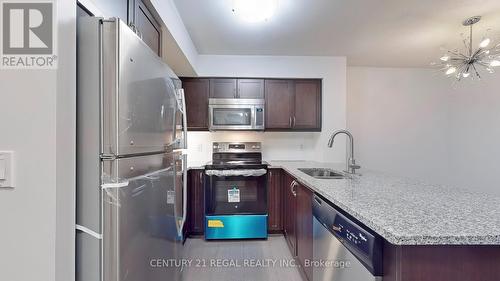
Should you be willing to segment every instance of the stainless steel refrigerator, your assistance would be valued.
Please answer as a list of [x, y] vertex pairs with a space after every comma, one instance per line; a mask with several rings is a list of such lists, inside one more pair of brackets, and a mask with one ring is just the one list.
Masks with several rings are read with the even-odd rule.
[[159, 261], [182, 258], [183, 228], [186, 217], [186, 132], [185, 105], [180, 82], [173, 72], [129, 27], [118, 19], [89, 18], [79, 18], [77, 37], [78, 50], [77, 133], [77, 227], [76, 242], [77, 264], [76, 281], [158, 281], [180, 280], [182, 268], [175, 265], [167, 266]]

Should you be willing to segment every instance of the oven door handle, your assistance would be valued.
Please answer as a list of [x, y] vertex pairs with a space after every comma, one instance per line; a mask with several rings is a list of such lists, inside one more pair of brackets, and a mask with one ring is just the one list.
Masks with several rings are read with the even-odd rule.
[[217, 170], [213, 169], [215, 170], [205, 170], [205, 174], [208, 176], [214, 176], [221, 177], [234, 176], [255, 177], [257, 177], [262, 176], [267, 174], [267, 170], [265, 169], [250, 169], [242, 170], [244, 169], [230, 170]]

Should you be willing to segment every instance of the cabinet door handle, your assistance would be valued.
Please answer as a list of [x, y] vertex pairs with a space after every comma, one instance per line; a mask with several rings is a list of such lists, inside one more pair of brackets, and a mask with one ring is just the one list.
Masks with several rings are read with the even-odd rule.
[[289, 120], [289, 126], [292, 127], [292, 118], [290, 115]]
[[293, 127], [297, 126], [296, 125], [296, 118], [297, 117], [293, 116]]
[[294, 179], [294, 182], [293, 180], [290, 186], [291, 193], [292, 193], [295, 198], [297, 195], [296, 191], [293, 189], [296, 187], [297, 183]]

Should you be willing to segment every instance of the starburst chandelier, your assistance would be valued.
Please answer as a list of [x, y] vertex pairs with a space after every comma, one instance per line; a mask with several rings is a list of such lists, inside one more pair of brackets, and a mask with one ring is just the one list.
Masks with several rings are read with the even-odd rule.
[[474, 16], [463, 21], [463, 25], [470, 28], [470, 35], [467, 37], [462, 36], [464, 47], [464, 51], [454, 50], [448, 50], [439, 60], [439, 62], [432, 64], [438, 67], [449, 77], [453, 77], [460, 81], [464, 78], [477, 79], [481, 79], [481, 72], [485, 70], [489, 73], [494, 73], [494, 68], [500, 66], [500, 44], [494, 45], [491, 39], [486, 36], [482, 38], [477, 48], [473, 44], [473, 25], [480, 21], [481, 17], [479, 16]]

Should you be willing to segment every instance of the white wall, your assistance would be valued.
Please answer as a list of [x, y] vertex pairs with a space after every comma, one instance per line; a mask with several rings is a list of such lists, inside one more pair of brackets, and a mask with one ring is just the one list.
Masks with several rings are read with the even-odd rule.
[[74, 274], [74, 167], [74, 140], [75, 60], [75, 21], [76, 3], [72, 1], [58, 1], [58, 32], [59, 70], [0, 70], [0, 101], [2, 105], [0, 112], [0, 150], [12, 150], [16, 152], [17, 185], [15, 189], [0, 189], [0, 280], [13, 281], [37, 280], [44, 281], [72, 281]]
[[451, 184], [468, 186], [477, 190], [500, 194], [500, 78], [499, 74], [491, 75], [486, 74], [480, 83], [464, 83], [455, 90], [451, 89], [449, 102], [450, 108], [450, 133], [449, 137], [450, 171], [449, 175]]
[[430, 182], [449, 184], [476, 190], [500, 194], [500, 181], [497, 176], [500, 172], [500, 166], [497, 162], [500, 157], [500, 109], [499, 81], [497, 75], [486, 75], [482, 81], [456, 83], [433, 70], [425, 69], [410, 69], [349, 67], [347, 72], [348, 110], [348, 126], [356, 138], [357, 158], [362, 167], [420, 179]]
[[57, 71], [57, 90], [51, 94], [56, 94], [56, 176], [56, 227], [55, 244], [56, 248], [55, 273], [55, 281], [73, 281], [75, 276], [75, 249], [76, 177], [76, 1], [58, 1], [59, 59], [59, 67]]
[[197, 71], [199, 76], [222, 77], [262, 77], [285, 78], [323, 78], [323, 129], [321, 133], [317, 133], [253, 132], [237, 132], [233, 133], [223, 132], [212, 133], [208, 132], [190, 132], [188, 136], [189, 158], [190, 163], [211, 160], [211, 142], [216, 141], [263, 141], [264, 158], [270, 160], [288, 160], [292, 159], [313, 160], [332, 162], [343, 162], [345, 158], [345, 144], [342, 140], [335, 144], [334, 149], [327, 149], [328, 138], [332, 130], [346, 127], [346, 59], [342, 57], [298, 57], [276, 56], [223, 56], [199, 55], [197, 62]]
[[178, 75], [191, 75], [196, 73], [196, 68], [198, 56], [198, 52], [180, 16], [173, 0], [149, 0], [164, 24], [163, 34], [164, 52], [163, 56]]

